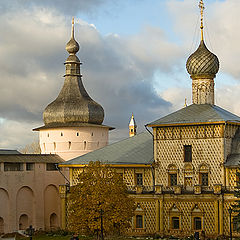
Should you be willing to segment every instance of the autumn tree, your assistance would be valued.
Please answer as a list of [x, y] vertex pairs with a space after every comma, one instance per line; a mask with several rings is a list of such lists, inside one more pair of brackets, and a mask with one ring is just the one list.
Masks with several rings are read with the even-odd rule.
[[78, 177], [78, 184], [70, 188], [70, 194], [69, 198], [70, 202], [69, 213], [69, 220], [68, 222], [69, 230], [80, 234], [95, 235], [93, 234], [99, 235], [101, 228], [101, 217], [102, 219], [102, 224], [105, 234], [115, 233], [122, 234], [126, 229], [130, 227], [132, 217], [134, 213], [135, 205], [134, 200], [128, 196], [126, 183], [124, 183], [121, 175], [116, 173], [115, 169], [107, 165], [102, 164], [99, 162], [92, 162], [82, 170]]

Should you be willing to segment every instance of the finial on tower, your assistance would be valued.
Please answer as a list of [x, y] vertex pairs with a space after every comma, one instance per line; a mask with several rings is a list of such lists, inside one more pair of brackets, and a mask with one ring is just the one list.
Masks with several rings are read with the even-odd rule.
[[135, 136], [137, 132], [136, 131], [137, 126], [135, 121], [133, 113], [132, 114], [131, 119], [129, 125], [129, 137], [131, 137]]
[[185, 98], [184, 108], [185, 107], [187, 107], [187, 98]]
[[203, 15], [204, 9], [205, 9], [203, 0], [200, 0], [199, 5], [201, 16], [201, 27], [200, 25], [201, 33], [201, 40], [203, 41], [204, 40], [203, 37], [203, 27], [204, 29], [203, 20]]
[[71, 38], [74, 38], [74, 17], [72, 17], [72, 27]]
[[67, 43], [66, 48], [66, 49], [69, 53], [70, 54], [76, 54], [79, 50], [79, 45], [74, 38], [74, 16], [72, 19], [72, 24], [71, 37], [70, 41]]

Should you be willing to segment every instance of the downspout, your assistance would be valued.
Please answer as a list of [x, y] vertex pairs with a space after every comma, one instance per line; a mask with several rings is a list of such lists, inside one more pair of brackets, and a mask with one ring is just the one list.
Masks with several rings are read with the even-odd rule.
[[147, 125], [148, 124], [144, 125], [146, 130], [152, 135], [153, 143], [153, 150], [152, 148], [153, 154], [153, 163], [151, 165], [152, 178], [153, 184], [153, 192], [155, 192], [155, 173], [154, 169], [155, 171], [154, 167], [155, 163], [154, 165], [155, 161], [154, 156], [154, 136], [152, 132], [147, 128]]
[[70, 182], [64, 174], [63, 174], [58, 166], [58, 164], [55, 164], [56, 168], [59, 172], [64, 178], [67, 182], [68, 183], [65, 185], [69, 185], [70, 187]]

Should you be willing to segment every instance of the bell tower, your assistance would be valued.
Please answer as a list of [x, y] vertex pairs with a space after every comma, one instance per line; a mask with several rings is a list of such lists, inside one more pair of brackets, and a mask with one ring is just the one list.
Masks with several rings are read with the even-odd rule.
[[79, 45], [74, 36], [74, 19], [72, 19], [72, 23], [71, 38], [67, 44], [66, 49], [69, 55], [65, 63], [65, 80], [62, 88], [57, 98], [46, 107], [43, 113], [44, 126], [33, 130], [39, 131], [39, 136], [41, 152], [43, 154], [57, 154], [64, 159], [68, 160], [105, 146], [108, 144], [108, 131], [113, 128], [103, 125], [102, 124], [104, 117], [104, 110], [101, 105], [94, 101], [88, 94], [83, 84], [80, 68], [81, 63], [76, 54], [79, 50]]
[[192, 81], [192, 104], [209, 104], [214, 105], [214, 79], [219, 69], [219, 61], [216, 55], [209, 51], [206, 46], [204, 40], [204, 36], [203, 31], [204, 27], [203, 20], [204, 5], [203, 0], [200, 0], [199, 6], [201, 15], [201, 23], [200, 27], [201, 33], [201, 39], [200, 44], [198, 48], [188, 59], [186, 65], [187, 70], [191, 77]]

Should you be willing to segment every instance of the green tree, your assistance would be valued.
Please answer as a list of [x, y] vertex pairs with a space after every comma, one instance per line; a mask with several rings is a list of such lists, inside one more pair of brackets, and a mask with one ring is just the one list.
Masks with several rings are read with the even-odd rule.
[[130, 227], [132, 216], [134, 215], [135, 205], [134, 200], [128, 196], [126, 183], [124, 183], [121, 175], [116, 173], [115, 169], [107, 165], [102, 164], [99, 162], [91, 162], [88, 166], [84, 167], [82, 172], [78, 175], [78, 184], [70, 188], [70, 193], [69, 198], [70, 202], [69, 213], [69, 218], [68, 222], [69, 230], [80, 234], [95, 235], [93, 234], [99, 235], [101, 230], [101, 217], [102, 219], [102, 224], [105, 234], [111, 234], [115, 233], [122, 234]]

